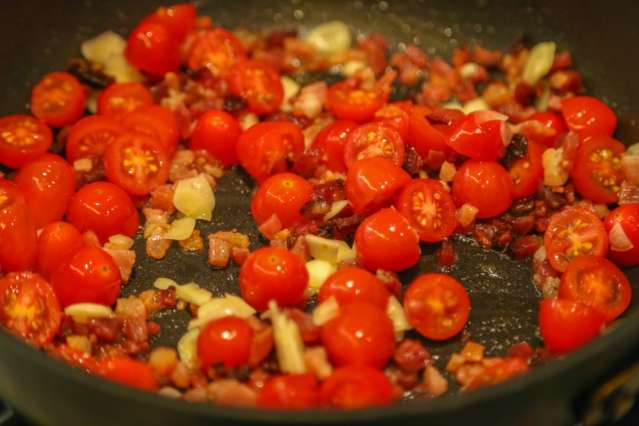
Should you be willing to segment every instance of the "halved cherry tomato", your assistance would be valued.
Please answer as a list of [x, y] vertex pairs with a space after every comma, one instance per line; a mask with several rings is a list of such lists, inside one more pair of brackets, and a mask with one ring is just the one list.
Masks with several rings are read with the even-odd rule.
[[380, 157], [387, 159], [400, 168], [404, 162], [405, 151], [404, 144], [401, 137], [397, 131], [380, 123], [369, 123], [361, 126], [351, 132], [344, 147], [344, 162], [349, 169], [356, 161], [367, 158]]
[[132, 131], [145, 134], [157, 140], [166, 153], [173, 153], [177, 147], [180, 137], [179, 125], [174, 113], [168, 109], [158, 105], [144, 105], [125, 115], [121, 122], [125, 130]]
[[240, 165], [259, 182], [263, 181], [271, 175], [280, 172], [285, 172], [289, 170], [289, 162], [294, 163], [302, 154], [304, 150], [304, 137], [300, 128], [291, 122], [278, 121], [260, 123], [243, 132], [238, 140], [237, 149], [237, 154]]
[[151, 368], [145, 363], [128, 357], [122, 356], [123, 357], [111, 358], [99, 363], [98, 369], [97, 373], [102, 376], [112, 381], [128, 386], [152, 392], [157, 390], [158, 384], [153, 372]]
[[513, 200], [513, 182], [510, 174], [499, 164], [495, 162], [468, 160], [459, 169], [454, 178], [452, 186], [452, 195], [457, 205], [470, 204], [478, 209], [477, 218], [489, 218], [497, 216], [508, 210]]
[[540, 330], [546, 349], [553, 353], [564, 354], [575, 350], [584, 345], [598, 336], [605, 324], [605, 318], [599, 313], [585, 304], [573, 300], [553, 299], [545, 299], [541, 301], [539, 312], [539, 320]]
[[232, 316], [225, 316], [209, 322], [207, 324], [199, 335], [197, 342], [197, 352], [202, 368], [206, 371], [212, 366], [218, 364], [222, 364], [227, 367], [235, 367], [247, 365], [249, 358], [253, 336], [253, 330], [246, 320]]
[[0, 163], [11, 168], [18, 168], [29, 161], [39, 156], [47, 151], [52, 143], [53, 137], [51, 129], [43, 122], [37, 118], [25, 115], [11, 115], [0, 118]]
[[362, 301], [370, 303], [386, 311], [390, 294], [385, 285], [373, 274], [363, 269], [354, 267], [347, 267], [339, 270], [330, 276], [321, 287], [318, 296], [318, 301], [321, 303], [333, 296], [340, 305], [345, 305], [357, 301]]
[[196, 18], [196, 10], [194, 5], [189, 3], [181, 3], [170, 6], [164, 6], [160, 7], [153, 13], [145, 18], [144, 20], [154, 21], [165, 26], [177, 40], [183, 40], [195, 24]]
[[617, 263], [623, 266], [633, 266], [639, 264], [639, 204], [627, 204], [619, 207], [612, 211], [605, 220], [604, 225], [608, 233], [610, 245], [609, 257]]
[[288, 228], [296, 223], [303, 221], [303, 217], [300, 212], [302, 208], [307, 202], [311, 200], [313, 189], [312, 185], [300, 176], [290, 173], [281, 173], [272, 176], [265, 180], [258, 188], [251, 201], [251, 212], [257, 224], [261, 224], [275, 214], [284, 228]]
[[140, 223], [138, 213], [131, 199], [124, 190], [109, 182], [96, 182], [82, 186], [71, 200], [67, 214], [68, 220], [82, 232], [92, 230], [96, 233], [102, 243], [106, 242], [110, 236], [117, 234], [123, 234], [130, 237], [136, 233]]
[[33, 89], [31, 99], [31, 110], [34, 116], [40, 119], [44, 122], [54, 127], [62, 127], [74, 123], [83, 115], [85, 107], [86, 99], [85, 90], [77, 79], [72, 75], [66, 72], [53, 72], [44, 76]]
[[528, 142], [528, 151], [526, 157], [515, 160], [510, 167], [510, 173], [513, 183], [513, 198], [516, 199], [526, 198], [536, 193], [543, 180], [543, 163], [542, 161], [544, 149], [543, 145], [530, 139]]
[[406, 141], [408, 137], [410, 128], [410, 117], [413, 107], [412, 101], [400, 101], [391, 103], [385, 105], [374, 114], [374, 121], [379, 122], [387, 126], [392, 128], [398, 132], [403, 140]]
[[83, 238], [79, 231], [72, 225], [66, 222], [59, 221], [51, 223], [45, 227], [38, 238], [36, 267], [38, 272], [44, 277], [48, 279], [57, 267], [74, 254], [83, 246]]
[[429, 122], [427, 117], [432, 111], [428, 108], [421, 106], [415, 106], [410, 115], [408, 136], [406, 142], [414, 147], [422, 158], [426, 159], [431, 151], [438, 151], [446, 154], [449, 150], [447, 143], [447, 136], [439, 129]]
[[123, 83], [114, 83], [105, 88], [100, 94], [98, 99], [97, 110], [100, 115], [105, 115], [119, 117], [126, 113], [131, 112], [143, 105], [151, 105], [154, 101], [153, 97], [149, 89], [141, 83], [133, 82], [127, 82]]
[[62, 307], [78, 303], [95, 303], [109, 306], [113, 305], [119, 295], [121, 284], [121, 276], [117, 265], [109, 254], [100, 248], [91, 246], [84, 246], [59, 266], [51, 276], [51, 283]]
[[345, 172], [347, 169], [344, 159], [344, 148], [349, 136], [352, 131], [358, 127], [357, 122], [346, 120], [338, 120], [329, 124], [320, 131], [313, 142], [312, 148], [320, 150], [321, 163], [325, 165], [330, 170], [336, 172]]
[[494, 161], [503, 155], [504, 147], [503, 129], [505, 125], [505, 121], [507, 117], [492, 111], [478, 111], [472, 113], [457, 123], [452, 129], [447, 141], [448, 146], [458, 153], [475, 160]]
[[224, 78], [230, 76], [235, 65], [246, 58], [246, 50], [240, 40], [229, 31], [221, 28], [215, 28], [199, 34], [189, 50], [187, 63], [189, 68], [193, 70], [197, 70], [201, 68], [206, 68], [215, 76]]
[[135, 67], [153, 76], [161, 77], [168, 72], [178, 70], [181, 62], [180, 58], [179, 41], [164, 24], [154, 21], [142, 21], [131, 33], [127, 41], [127, 46], [125, 50], [126, 59]]
[[74, 171], [70, 164], [62, 157], [47, 153], [31, 161], [23, 166], [15, 178], [15, 183], [22, 192], [35, 222], [36, 228], [40, 229], [49, 223], [61, 219], [66, 211], [71, 197], [75, 191], [76, 184]]
[[570, 207], [551, 216], [544, 237], [544, 243], [548, 259], [552, 267], [560, 272], [565, 271], [570, 261], [577, 256], [584, 254], [599, 256], [605, 256], [608, 250], [608, 239], [602, 222], [591, 212], [581, 207]]
[[432, 179], [419, 179], [411, 182], [400, 191], [395, 204], [397, 209], [406, 217], [419, 234], [422, 241], [427, 242], [438, 242], [451, 235], [457, 226], [455, 203], [449, 193], [440, 182]]
[[122, 129], [119, 123], [109, 117], [103, 116], [92, 115], [79, 120], [71, 129], [67, 138], [66, 153], [67, 159], [71, 162], [81, 158], [101, 158], [109, 145], [122, 133]]
[[350, 202], [355, 213], [361, 213], [382, 206], [390, 200], [396, 192], [410, 181], [410, 175], [401, 168], [392, 163], [390, 160], [380, 157], [374, 157], [357, 161], [350, 167], [346, 179], [346, 193], [347, 197]]
[[285, 249], [277, 247], [263, 247], [251, 253], [243, 264], [240, 271], [239, 280], [241, 294], [245, 301], [256, 309], [262, 311], [267, 309], [269, 301], [274, 300], [280, 306], [292, 306], [302, 301], [308, 282], [308, 273], [300, 257]]
[[364, 123], [373, 119], [375, 112], [379, 110], [386, 102], [387, 96], [379, 90], [373, 89], [363, 89], [358, 87], [352, 82], [348, 80], [336, 83], [330, 86], [327, 93], [326, 104], [327, 108], [336, 118], [344, 120], [351, 120], [360, 123]]
[[273, 113], [279, 109], [284, 95], [284, 91], [278, 72], [265, 62], [254, 60], [245, 60], [236, 64], [232, 69], [229, 78], [229, 88], [232, 93], [243, 98], [247, 101], [249, 109], [256, 114], [261, 115]]
[[567, 133], [568, 129], [562, 116], [556, 113], [550, 112], [537, 112], [531, 116], [527, 121], [536, 121], [542, 124], [546, 127], [554, 130], [554, 135], [541, 136], [528, 132], [523, 132], [529, 141], [532, 140], [551, 148], [555, 146], [561, 136]]
[[595, 135], [601, 135], [610, 136], [613, 134], [617, 124], [617, 118], [614, 112], [603, 102], [593, 97], [585, 96], [577, 96], [569, 98], [563, 99], [561, 105], [561, 110], [564, 118], [569, 129], [577, 134], [582, 138]]
[[335, 369], [332, 373], [322, 384], [320, 390], [321, 399], [325, 405], [345, 409], [354, 409], [375, 406], [379, 406], [391, 404], [396, 398], [393, 386], [388, 378], [380, 371], [371, 367], [359, 365], [353, 365]]
[[13, 182], [0, 178], [0, 269], [5, 272], [29, 270], [34, 264], [36, 255], [37, 237], [35, 224], [23, 195]]
[[237, 163], [237, 144], [242, 131], [236, 118], [222, 110], [212, 110], [206, 112], [198, 118], [196, 125], [189, 138], [189, 147], [194, 150], [198, 150], [202, 149], [206, 151], [221, 162], [225, 166], [231, 166]]
[[382, 209], [365, 219], [359, 226], [355, 235], [355, 242], [357, 249], [357, 256], [362, 265], [371, 270], [383, 269], [389, 271], [398, 271], [410, 268], [418, 262], [421, 252], [419, 245], [419, 236], [407, 219], [393, 208]]
[[23, 338], [32, 344], [39, 347], [51, 341], [59, 329], [62, 315], [58, 301], [50, 284], [39, 275], [31, 272], [20, 272], [18, 273], [9, 273], [0, 279], [0, 321], [7, 329]]
[[261, 407], [292, 410], [313, 408], [319, 404], [319, 390], [317, 380], [313, 374], [288, 374], [274, 376], [268, 379], [259, 393], [257, 399], [257, 405]]
[[420, 334], [429, 339], [439, 341], [448, 339], [460, 333], [468, 320], [471, 308], [470, 301], [466, 289], [454, 278], [445, 274], [427, 273], [416, 278], [409, 286], [404, 296], [404, 308], [410, 323]]
[[361, 301], [357, 301], [340, 307], [339, 312], [336, 316], [322, 326], [322, 341], [331, 360], [336, 366], [353, 365], [366, 365], [377, 368], [382, 368], [393, 355], [395, 344], [393, 325], [385, 311], [370, 303]]
[[170, 168], [170, 160], [163, 146], [155, 139], [142, 133], [127, 132], [114, 141], [106, 150], [104, 158], [104, 167], [107, 178], [129, 193], [135, 195], [145, 195], [166, 182], [169, 176]]
[[562, 276], [558, 294], [560, 298], [578, 301], [587, 305], [594, 309], [604, 316], [607, 321], [614, 320], [624, 312], [629, 306], [632, 294], [632, 289], [628, 280], [622, 271], [617, 268], [613, 263], [603, 257], [587, 255], [582, 255], [572, 259]]
[[572, 180], [576, 191], [585, 198], [597, 203], [611, 204], [617, 202], [620, 186], [625, 178], [621, 166], [621, 156], [625, 151], [624, 145], [608, 136], [599, 135], [584, 139], [578, 149], [571, 174]]

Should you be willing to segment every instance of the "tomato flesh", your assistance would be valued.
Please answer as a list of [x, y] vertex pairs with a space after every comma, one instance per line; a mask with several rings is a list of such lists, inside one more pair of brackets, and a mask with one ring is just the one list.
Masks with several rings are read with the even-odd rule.
[[410, 115], [414, 106], [411, 101], [401, 101], [387, 104], [377, 111], [374, 116], [374, 121], [381, 123], [396, 130], [404, 141], [407, 140], [410, 128]]
[[625, 150], [624, 145], [608, 136], [593, 136], [584, 140], [578, 149], [571, 174], [572, 180], [576, 191], [585, 198], [597, 203], [611, 204], [617, 202], [621, 184], [625, 178], [621, 166], [621, 157]]
[[537, 112], [527, 120], [542, 123], [546, 128], [554, 130], [554, 134], [542, 135], [538, 135], [524, 132], [524, 134], [529, 140], [533, 140], [547, 147], [554, 147], [560, 139], [568, 130], [565, 122], [562, 116], [556, 113], [550, 112]]
[[305, 204], [311, 200], [313, 189], [312, 185], [299, 176], [291, 173], [280, 173], [270, 177], [261, 184], [252, 199], [251, 204], [251, 212], [258, 226], [273, 216], [271, 215], [276, 215], [283, 227], [287, 228], [304, 220], [300, 211]]
[[576, 133], [582, 138], [589, 136], [598, 135], [610, 136], [613, 134], [617, 124], [617, 118], [614, 112], [603, 102], [593, 97], [585, 96], [576, 96], [562, 100], [561, 109], [564, 118], [567, 125], [570, 130]]
[[51, 223], [44, 228], [38, 239], [36, 268], [38, 272], [48, 279], [58, 266], [82, 248], [83, 244], [83, 238], [79, 231], [72, 225], [66, 222], [57, 221]]
[[394, 196], [396, 192], [410, 181], [410, 175], [401, 168], [392, 163], [390, 160], [380, 157], [374, 157], [356, 161], [350, 168], [347, 174], [346, 181], [346, 193], [347, 197], [350, 202], [355, 213], [361, 213], [372, 210], [385, 204]]
[[443, 154], [449, 151], [446, 135], [439, 129], [429, 122], [428, 116], [432, 111], [428, 108], [421, 106], [417, 106], [413, 108], [410, 116], [407, 143], [411, 145], [415, 148], [422, 158], [427, 159], [432, 151], [436, 151]]
[[[609, 236], [610, 246], [609, 257], [618, 264], [624, 266], [633, 266], [639, 264], [639, 204], [634, 203], [621, 206], [611, 212], [605, 220], [604, 225]], [[615, 230], [618, 234], [620, 230], [624, 236], [615, 235]], [[616, 241], [621, 237], [622, 241]]]
[[389, 380], [383, 373], [376, 369], [368, 366], [355, 365], [335, 369], [332, 373], [322, 384], [320, 390], [320, 396], [323, 403], [332, 407], [347, 409], [354, 409], [375, 406], [379, 406], [391, 404], [396, 398], [393, 386]]
[[347, 169], [344, 159], [344, 149], [350, 133], [358, 127], [357, 122], [346, 120], [337, 120], [324, 127], [314, 140], [312, 147], [320, 151], [320, 162], [330, 170], [336, 172], [345, 172]]
[[182, 3], [169, 6], [163, 6], [159, 8], [153, 13], [145, 18], [145, 20], [155, 21], [165, 26], [174, 37], [178, 40], [183, 40], [195, 24], [196, 18], [196, 10], [194, 5], [189, 3]]
[[542, 161], [544, 149], [542, 145], [534, 141], [528, 141], [528, 151], [526, 157], [515, 160], [510, 167], [510, 173], [513, 183], [513, 198], [518, 199], [525, 198], [534, 195], [543, 181], [543, 163]]
[[561, 354], [571, 352], [584, 345], [598, 336], [605, 323], [605, 318], [595, 310], [586, 305], [576, 301], [560, 299], [543, 299], [540, 305], [539, 316], [540, 331], [546, 348], [551, 352]]
[[13, 182], [0, 178], [0, 267], [3, 272], [20, 271], [30, 269], [35, 262], [37, 241], [36, 226], [30, 211], [21, 192]]
[[168, 72], [174, 71], [178, 70], [181, 62], [178, 41], [166, 26], [160, 22], [152, 21], [142, 21], [131, 33], [127, 41], [127, 46], [125, 50], [126, 59], [135, 67], [153, 76], [162, 77]]
[[99, 363], [97, 373], [102, 376], [112, 381], [128, 386], [152, 392], [157, 390], [158, 384], [153, 372], [151, 368], [146, 364], [128, 357], [118, 357], [105, 360]]
[[29, 161], [45, 153], [49, 148], [53, 140], [53, 135], [51, 129], [42, 121], [34, 117], [23, 115], [11, 115], [0, 118], [0, 163], [8, 167], [16, 169], [20, 167]]
[[141, 83], [133, 82], [127, 82], [125, 83], [114, 83], [105, 88], [101, 93], [98, 99], [97, 108], [98, 114], [106, 116], [110, 116], [119, 117], [126, 113], [131, 112], [143, 105], [151, 105], [154, 101], [153, 97], [149, 89]]
[[246, 50], [242, 44], [230, 31], [220, 28], [207, 30], [207, 31], [197, 36], [189, 51], [187, 63], [189, 68], [193, 70], [197, 70], [201, 68], [207, 68], [214, 76], [223, 77], [231, 76], [233, 67], [239, 62], [246, 58]]
[[268, 379], [258, 395], [257, 401], [257, 405], [261, 407], [292, 410], [305, 409], [314, 407], [319, 404], [319, 392], [317, 380], [313, 374], [288, 374], [274, 376]]
[[344, 81], [333, 84], [329, 88], [327, 94], [326, 105], [332, 115], [341, 120], [350, 120], [359, 123], [364, 123], [373, 119], [375, 112], [379, 110], [385, 103], [387, 97], [379, 91], [374, 89], [369, 90], [356, 87], [349, 81]]
[[78, 80], [72, 75], [66, 72], [53, 72], [44, 76], [34, 88], [32, 92], [31, 101], [31, 110], [33, 115], [50, 125], [54, 127], [62, 127], [76, 122], [84, 113], [86, 98], [84, 89]]
[[349, 169], [356, 161], [367, 158], [380, 157], [388, 159], [394, 164], [399, 167], [403, 166], [405, 154], [404, 144], [399, 133], [394, 129], [379, 123], [369, 123], [361, 126], [351, 132], [350, 133], [344, 148], [344, 162]]
[[230, 77], [229, 88], [232, 93], [243, 98], [247, 101], [249, 109], [256, 114], [260, 115], [269, 114], [277, 111], [281, 105], [284, 94], [284, 90], [278, 72], [265, 62], [254, 60], [244, 60], [233, 67]]
[[477, 218], [490, 218], [500, 215], [509, 209], [513, 200], [513, 182], [510, 174], [499, 164], [495, 162], [489, 162], [468, 160], [458, 170], [454, 178], [452, 186], [452, 195], [457, 205], [470, 204], [478, 209]]
[[122, 130], [121, 125], [113, 119], [109, 117], [96, 115], [86, 117], [78, 121], [71, 129], [68, 136], [66, 148], [66, 156], [69, 162], [73, 162], [82, 158], [101, 158], [109, 145], [122, 134]]
[[503, 127], [505, 124], [502, 119], [493, 119], [487, 111], [481, 111], [472, 113], [457, 123], [452, 129], [447, 141], [448, 146], [458, 153], [475, 160], [494, 161], [503, 155], [504, 148], [503, 137]]

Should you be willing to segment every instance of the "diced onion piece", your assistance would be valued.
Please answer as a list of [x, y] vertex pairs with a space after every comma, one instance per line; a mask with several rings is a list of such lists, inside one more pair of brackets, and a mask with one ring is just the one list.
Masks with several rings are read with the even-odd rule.
[[342, 74], [347, 77], [350, 77], [354, 75], [359, 71], [365, 68], [366, 68], [366, 64], [364, 62], [357, 60], [351, 60], [346, 62], [345, 62], [342, 68]]
[[182, 395], [181, 392], [174, 388], [169, 386], [164, 386], [158, 390], [158, 394], [168, 398], [175, 399], [180, 399]]
[[388, 300], [386, 312], [391, 321], [393, 325], [396, 340], [398, 341], [402, 340], [404, 336], [404, 332], [412, 328], [407, 318], [402, 306], [395, 296], [390, 296]]
[[498, 120], [506, 122], [508, 120], [508, 116], [505, 115], [493, 110], [488, 109], [484, 110], [481, 110], [474, 114], [475, 123], [480, 124], [486, 122]]
[[301, 374], [306, 372], [304, 357], [305, 348], [302, 340], [300, 331], [295, 321], [291, 320], [286, 313], [279, 310], [275, 301], [271, 300], [269, 303], [269, 308], [277, 356], [280, 368], [283, 373]]
[[314, 259], [305, 263], [309, 278], [308, 287], [312, 294], [313, 293], [317, 292], [328, 278], [337, 270], [335, 264], [319, 259]]
[[298, 94], [301, 88], [300, 84], [291, 78], [287, 76], [282, 76], [280, 79], [284, 90], [284, 94], [281, 105], [281, 109], [284, 111], [291, 111], [292, 107], [290, 102], [292, 98]]
[[239, 119], [241, 129], [246, 130], [259, 122], [259, 119], [257, 115], [253, 113], [246, 113], [242, 115], [241, 115]]
[[197, 314], [197, 318], [189, 323], [188, 329], [196, 328], [203, 326], [210, 321], [227, 316], [233, 316], [241, 318], [248, 318], [256, 313], [255, 309], [246, 303], [242, 298], [227, 293], [224, 297], [218, 298], [214, 298], [199, 307]]
[[331, 295], [331, 297], [320, 304], [313, 310], [312, 316], [312, 320], [314, 325], [320, 327], [329, 321], [337, 316], [339, 312], [339, 305], [335, 297]]
[[92, 114], [97, 114], [97, 106], [98, 98], [101, 92], [93, 90], [92, 90], [88, 92], [86, 99], [86, 109]]
[[114, 313], [110, 307], [104, 305], [92, 303], [79, 303], [67, 306], [64, 310], [65, 314], [72, 317], [76, 322], [83, 323], [92, 318], [109, 318], [114, 316]]
[[535, 85], [541, 79], [548, 74], [553, 64], [555, 56], [556, 46], [555, 42], [544, 42], [536, 45], [531, 50], [523, 70], [522, 77], [523, 80], [531, 85]]
[[70, 335], [66, 337], [66, 344], [71, 348], [77, 351], [87, 353], [91, 353], [92, 346], [91, 342], [88, 337], [89, 336], [83, 335]]
[[122, 234], [116, 234], [109, 237], [108, 242], [109, 246], [112, 248], [122, 249], [126, 250], [132, 247], [134, 242], [132, 238]]
[[483, 98], [479, 97], [471, 100], [465, 103], [461, 109], [465, 114], [471, 114], [472, 112], [490, 110], [490, 107]]
[[478, 208], [468, 203], [464, 203], [456, 212], [457, 220], [462, 227], [467, 227], [471, 225], [475, 219], [478, 212]]
[[200, 306], [204, 305], [212, 299], [212, 293], [207, 290], [202, 288], [196, 283], [191, 282], [186, 284], [182, 285], [176, 287], [176, 296], [177, 298], [186, 302]]
[[182, 241], [188, 239], [192, 234], [195, 227], [195, 219], [188, 217], [182, 217], [184, 218], [177, 219], [173, 221], [167, 231], [164, 233], [163, 238], [170, 240]]
[[190, 330], [180, 338], [177, 344], [177, 349], [180, 360], [188, 369], [193, 370], [197, 368], [199, 364], [199, 361], [197, 353], [197, 342], [200, 332], [200, 328], [196, 328]]
[[440, 169], [439, 177], [443, 182], [447, 183], [452, 182], [455, 176], [457, 171], [455, 165], [446, 161], [445, 160]]
[[533, 261], [536, 262], [540, 263], [545, 261], [547, 257], [546, 250], [544, 245], [543, 245], [539, 247], [539, 249], [534, 253], [533, 257]]
[[333, 20], [315, 27], [306, 34], [305, 40], [315, 48], [318, 53], [329, 56], [346, 51], [351, 47], [352, 41], [352, 36], [349, 28], [343, 21]]
[[175, 281], [168, 278], [162, 277], [160, 277], [155, 280], [153, 284], [154, 287], [161, 290], [166, 290], [170, 287], [178, 287], [178, 285]]
[[628, 182], [633, 185], [639, 185], [639, 144], [632, 144], [626, 151], [623, 155], [621, 161], [622, 168], [625, 177]]
[[423, 387], [426, 392], [431, 395], [436, 397], [441, 395], [447, 392], [448, 388], [448, 381], [436, 368], [429, 364], [424, 371], [423, 376]]
[[639, 156], [639, 142], [628, 147], [626, 151], [626, 154]]
[[144, 80], [144, 76], [130, 64], [128, 62], [124, 56], [120, 55], [121, 56], [113, 56], [104, 63], [104, 73], [114, 78], [116, 82], [124, 83], [125, 82], [140, 82]]
[[548, 85], [544, 83], [542, 91], [536, 96], [535, 102], [535, 110], [543, 112], [548, 110], [550, 98], [552, 93]]
[[544, 185], [549, 186], [561, 186], [569, 179], [569, 173], [563, 166], [563, 148], [554, 149], [553, 147], [544, 151], [542, 160], [544, 172]]
[[459, 111], [463, 111], [463, 107], [459, 102], [455, 101], [450, 101], [443, 104], [442, 105], [443, 108], [461, 110]]
[[173, 203], [176, 209], [188, 217], [210, 221], [212, 216], [212, 212], [215, 206], [215, 198], [212, 190], [207, 180], [202, 173], [196, 177], [181, 180], [177, 183], [173, 198]]
[[336, 264], [342, 261], [350, 259], [355, 257], [355, 251], [345, 242], [340, 240], [328, 239], [309, 234], [305, 238], [311, 257], [329, 262], [329, 263]]
[[116, 33], [112, 31], [106, 31], [91, 39], [84, 41], [81, 45], [81, 52], [84, 57], [89, 60], [103, 65], [108, 59], [114, 56], [119, 56], [123, 55], [126, 47], [126, 40]]
[[634, 247], [631, 240], [630, 240], [625, 232], [620, 222], [616, 222], [610, 230], [609, 235], [610, 247], [612, 251], [621, 252], [631, 251]]
[[327, 221], [336, 216], [345, 208], [349, 205], [347, 200], [339, 200], [333, 202], [330, 209], [324, 216], [324, 220]]

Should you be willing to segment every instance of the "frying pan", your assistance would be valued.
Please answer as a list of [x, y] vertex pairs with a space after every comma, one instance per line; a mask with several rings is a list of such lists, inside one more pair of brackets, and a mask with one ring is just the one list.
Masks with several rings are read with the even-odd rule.
[[[37, 424], [82, 425], [155, 425], [357, 424], [414, 424], [445, 425], [466, 424], [519, 425], [594, 423], [623, 414], [638, 385], [634, 360], [639, 341], [639, 316], [636, 298], [622, 321], [603, 336], [572, 355], [548, 363], [502, 385], [461, 394], [454, 391], [436, 400], [410, 400], [388, 407], [345, 412], [313, 411], [288, 413], [229, 408], [171, 400], [94, 378], [36, 351], [5, 332], [0, 332], [0, 395]], [[639, 100], [639, 86], [636, 82], [639, 9], [632, 0], [615, 2], [538, 0], [532, 1], [483, 0], [471, 1], [330, 1], [283, 0], [226, 2], [210, 0], [198, 4], [199, 10], [224, 26], [309, 26], [332, 19], [346, 20], [356, 33], [378, 31], [386, 34], [391, 42], [413, 42], [425, 47], [428, 53], [446, 55], [463, 41], [477, 41], [491, 48], [505, 48], [524, 35], [533, 41], [555, 40], [561, 49], [570, 49], [590, 91], [608, 101], [621, 117], [617, 136], [627, 143], [637, 142], [639, 133], [632, 109]], [[22, 0], [3, 3], [3, 22], [0, 28], [0, 56], [4, 62], [0, 76], [0, 116], [25, 110], [31, 86], [47, 71], [66, 67], [68, 59], [78, 55], [80, 42], [110, 28], [125, 35], [140, 18], [159, 5], [155, 0], [67, 1]], [[535, 345], [540, 344], [536, 325], [538, 297], [531, 279], [530, 261], [512, 261], [506, 254], [480, 249], [470, 241], [459, 238], [454, 241], [460, 259], [448, 272], [459, 278], [469, 290], [473, 308], [468, 330], [473, 339], [487, 346], [490, 355], [502, 354], [509, 345], [523, 340]], [[237, 292], [235, 266], [218, 272], [205, 265], [203, 253], [187, 254], [173, 249], [162, 263], [146, 258], [141, 240], [136, 243], [139, 260], [131, 283], [124, 288], [124, 294], [146, 290], [159, 275], [185, 282], [193, 280], [216, 293]], [[203, 232], [235, 228], [250, 235], [254, 246], [260, 241], [249, 214], [250, 180], [234, 169], [223, 178], [216, 193], [218, 202], [213, 221], [201, 228]], [[163, 327], [153, 344], [174, 344], [186, 327], [186, 312], [167, 312], [155, 318]], [[440, 368], [461, 345], [460, 338], [440, 344], [427, 343]], [[421, 271], [437, 271], [432, 247], [424, 246], [424, 256], [418, 267], [401, 276], [405, 283]], [[637, 293], [638, 269], [627, 271]]]

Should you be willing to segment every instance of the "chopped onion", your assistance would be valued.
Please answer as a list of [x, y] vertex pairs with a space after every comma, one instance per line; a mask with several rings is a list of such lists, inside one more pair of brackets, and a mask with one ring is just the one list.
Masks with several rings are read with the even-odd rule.
[[215, 207], [215, 198], [212, 190], [207, 180], [202, 173], [196, 177], [181, 180], [177, 183], [173, 198], [173, 203], [177, 210], [185, 215], [194, 219], [200, 219], [210, 221], [212, 216], [212, 212]]
[[170, 287], [178, 287], [178, 285], [175, 281], [168, 278], [162, 277], [160, 277], [155, 280], [153, 284], [154, 287], [161, 290], [166, 290]]
[[530, 52], [522, 73], [522, 79], [531, 85], [536, 85], [538, 81], [548, 74], [553, 64], [555, 56], [556, 46], [555, 42], [543, 42], [534, 46]]
[[163, 238], [170, 240], [182, 241], [188, 239], [192, 234], [195, 227], [195, 219], [188, 217], [182, 217], [184, 218], [177, 219], [173, 221], [167, 231], [164, 233]]
[[259, 122], [259, 119], [257, 115], [253, 113], [246, 113], [242, 115], [241, 115], [239, 119], [241, 129], [246, 130]]
[[350, 77], [354, 75], [359, 71], [365, 68], [366, 68], [366, 64], [364, 62], [356, 60], [351, 60], [344, 63], [344, 64], [342, 68], [342, 72], [346, 77]]
[[453, 181], [457, 171], [455, 165], [446, 161], [445, 160], [440, 169], [439, 177], [443, 182], [447, 183]]
[[459, 102], [455, 101], [451, 101], [444, 103], [442, 106], [443, 108], [460, 110], [461, 111], [463, 111], [463, 107]]
[[192, 282], [182, 285], [176, 287], [176, 296], [177, 298], [186, 302], [200, 306], [204, 305], [212, 299], [212, 293], [209, 291], [200, 287], [197, 283]]
[[309, 276], [308, 287], [312, 294], [313, 293], [317, 292], [328, 278], [334, 273], [336, 272], [336, 266], [332, 263], [319, 259], [314, 259], [305, 263], [305, 265]]
[[550, 98], [552, 93], [548, 85], [544, 83], [542, 91], [536, 96], [535, 102], [535, 110], [543, 112], [548, 110]]
[[305, 238], [311, 257], [329, 262], [333, 264], [337, 264], [345, 260], [351, 259], [355, 258], [355, 252], [346, 242], [339, 240], [328, 239], [309, 234]]
[[305, 348], [301, 336], [300, 330], [295, 321], [291, 320], [286, 313], [279, 310], [275, 301], [271, 300], [269, 303], [269, 308], [277, 356], [280, 368], [283, 373], [301, 374], [306, 372], [304, 357]]
[[79, 303], [67, 306], [64, 310], [65, 314], [72, 317], [76, 322], [83, 323], [87, 322], [88, 319], [93, 318], [109, 318], [114, 316], [114, 313], [110, 307], [104, 305], [92, 303]]
[[537, 249], [533, 256], [533, 261], [536, 262], [540, 263], [545, 261], [547, 257], [546, 250], [544, 244]]
[[200, 328], [196, 328], [190, 330], [180, 338], [177, 344], [177, 349], [180, 360], [188, 369], [193, 370], [199, 366], [199, 361], [197, 353], [197, 342], [200, 332]]
[[480, 70], [480, 66], [477, 64], [472, 62], [468, 62], [460, 67], [459, 69], [459, 73], [462, 78], [470, 78], [474, 75]]
[[563, 148], [553, 149], [555, 148], [549, 148], [544, 151], [542, 160], [544, 172], [544, 185], [549, 186], [561, 186], [569, 179], [569, 172], [562, 166], [563, 160]]
[[114, 56], [122, 56], [126, 48], [126, 40], [116, 33], [112, 31], [106, 31], [91, 39], [84, 41], [81, 45], [81, 52], [84, 57], [89, 60], [99, 64], [103, 64], [110, 58]]
[[132, 238], [122, 234], [116, 234], [109, 237], [108, 242], [108, 248], [114, 248], [127, 250], [131, 248], [134, 242]]
[[104, 63], [104, 73], [114, 78], [116, 82], [140, 82], [144, 80], [144, 77], [131, 65], [127, 61], [124, 56], [113, 56]]
[[315, 27], [306, 34], [305, 39], [308, 43], [314, 47], [319, 54], [330, 56], [347, 50], [351, 47], [352, 41], [352, 36], [349, 27], [342, 21], [335, 20], [324, 23]]
[[507, 121], [509, 117], [493, 110], [488, 109], [484, 110], [478, 111], [473, 114], [474, 120], [477, 124], [485, 123], [486, 122], [498, 120], [503, 121]]
[[408, 321], [406, 315], [402, 306], [395, 296], [390, 296], [387, 305], [386, 313], [391, 320], [394, 329], [396, 340], [398, 341], [402, 340], [404, 336], [404, 332], [411, 329], [412, 327]]
[[330, 209], [324, 216], [324, 220], [327, 221], [336, 216], [345, 208], [349, 205], [347, 200], [337, 200], [339, 201], [334, 201], [331, 205]]
[[242, 298], [227, 293], [224, 297], [211, 299], [206, 303], [200, 306], [197, 312], [197, 318], [189, 323], [188, 328], [190, 329], [203, 326], [210, 321], [227, 316], [233, 316], [241, 318], [248, 318], [256, 313], [255, 309], [246, 303]]
[[467, 227], [471, 225], [475, 219], [478, 212], [478, 208], [468, 203], [464, 203], [456, 212], [457, 220], [462, 227]]
[[615, 222], [609, 233], [609, 237], [610, 247], [612, 251], [620, 252], [624, 252], [632, 250], [634, 246], [632, 242], [628, 237], [623, 228], [620, 222]]
[[331, 295], [331, 297], [320, 304], [313, 310], [312, 316], [312, 320], [314, 325], [320, 327], [329, 321], [337, 316], [339, 312], [339, 305], [335, 297]]
[[175, 399], [180, 399], [182, 395], [181, 392], [174, 388], [169, 386], [164, 386], [158, 390], [158, 394], [168, 398]]
[[284, 94], [281, 105], [281, 110], [286, 111], [292, 111], [291, 99], [299, 93], [301, 87], [299, 83], [287, 76], [282, 76], [280, 79], [284, 90]]
[[478, 97], [467, 102], [462, 106], [461, 110], [466, 114], [471, 114], [472, 112], [490, 110], [490, 107], [483, 98]]

